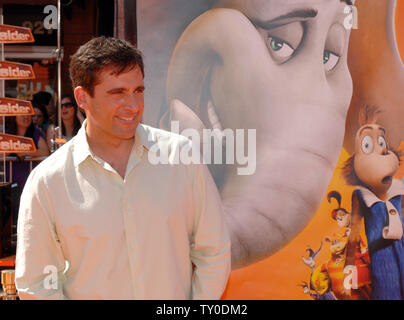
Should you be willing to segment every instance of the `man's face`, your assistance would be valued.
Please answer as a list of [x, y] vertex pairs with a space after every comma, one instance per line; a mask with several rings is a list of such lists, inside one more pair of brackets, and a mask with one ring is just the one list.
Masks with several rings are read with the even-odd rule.
[[143, 76], [140, 69], [137, 65], [129, 71], [125, 71], [118, 75], [113, 73], [113, 68], [108, 68], [100, 72], [98, 76], [99, 83], [94, 88], [93, 98], [87, 94], [87, 104], [86, 108], [87, 120], [87, 133], [91, 133], [94, 137], [118, 140], [124, 140], [133, 138], [135, 131], [143, 116], [144, 104], [144, 89]]

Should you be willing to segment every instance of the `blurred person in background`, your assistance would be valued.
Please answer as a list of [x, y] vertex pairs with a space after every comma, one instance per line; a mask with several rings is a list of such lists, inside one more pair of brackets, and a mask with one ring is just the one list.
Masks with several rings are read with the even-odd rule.
[[36, 114], [32, 116], [32, 121], [35, 127], [36, 128], [40, 130], [44, 138], [45, 137], [46, 137], [47, 130], [49, 126], [49, 118], [46, 107], [43, 105], [37, 103], [33, 103], [33, 108], [35, 113]]
[[[37, 151], [28, 153], [8, 154], [11, 156], [16, 156], [17, 160], [12, 162], [12, 173], [11, 177], [13, 202], [15, 206], [13, 212], [13, 225], [16, 225], [19, 207], [21, 193], [30, 172], [30, 161], [24, 161], [26, 156], [35, 157], [40, 157], [49, 155], [49, 151], [44, 137], [39, 129], [35, 128], [32, 120], [32, 116], [26, 115], [13, 117], [8, 119], [7, 128], [6, 132], [10, 134], [32, 138], [36, 147]], [[7, 161], [6, 171], [7, 181], [10, 181], [10, 162]], [[40, 162], [34, 161], [32, 165], [33, 168]]]
[[[69, 94], [63, 94], [61, 101], [61, 107], [62, 129], [62, 137], [66, 142], [75, 136], [80, 128], [83, 121], [84, 121], [84, 117], [78, 107], [74, 98]], [[50, 124], [47, 131], [46, 137], [49, 150], [53, 150], [52, 145], [52, 139], [55, 139], [56, 135], [55, 129], [57, 125]]]
[[44, 106], [47, 110], [48, 115], [50, 124], [51, 123], [55, 123], [57, 120], [56, 113], [56, 109], [54, 103], [52, 94], [48, 92], [44, 91], [36, 92], [33, 96], [32, 103], [36, 103]]
[[[32, 116], [26, 115], [21, 116], [12, 117], [8, 123], [6, 132], [10, 134], [32, 138], [34, 141], [37, 151], [33, 153], [26, 153], [10, 154], [17, 157], [19, 161], [13, 162], [12, 173], [12, 182], [17, 184], [22, 189], [29, 174], [29, 162], [23, 161], [26, 156], [34, 157], [38, 157], [45, 156], [49, 155], [49, 150], [46, 143], [45, 139], [40, 130], [35, 127], [32, 120]], [[9, 170], [7, 170], [7, 174], [9, 174]]]

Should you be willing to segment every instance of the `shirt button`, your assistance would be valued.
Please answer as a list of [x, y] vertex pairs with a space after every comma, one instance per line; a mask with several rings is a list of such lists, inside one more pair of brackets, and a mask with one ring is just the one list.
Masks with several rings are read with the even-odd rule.
[[392, 215], [396, 215], [397, 213], [397, 211], [393, 209], [392, 209], [388, 212]]

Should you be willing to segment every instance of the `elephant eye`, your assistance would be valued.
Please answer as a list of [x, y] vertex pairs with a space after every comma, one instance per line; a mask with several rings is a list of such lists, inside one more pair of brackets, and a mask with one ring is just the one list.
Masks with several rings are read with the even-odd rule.
[[373, 147], [374, 149], [373, 142], [373, 141], [371, 137], [369, 136], [365, 136], [362, 140], [362, 150], [365, 154], [369, 154], [373, 152]]
[[271, 37], [269, 37], [269, 45], [271, 52], [275, 59], [285, 60], [289, 58], [294, 52], [295, 51], [287, 42], [277, 38]]
[[381, 148], [386, 148], [387, 150], [387, 144], [385, 138], [383, 136], [379, 136], [378, 139], [378, 143]]
[[323, 59], [323, 61], [326, 72], [330, 71], [335, 68], [336, 65], [338, 64], [340, 57], [336, 54], [328, 50], [324, 50]]

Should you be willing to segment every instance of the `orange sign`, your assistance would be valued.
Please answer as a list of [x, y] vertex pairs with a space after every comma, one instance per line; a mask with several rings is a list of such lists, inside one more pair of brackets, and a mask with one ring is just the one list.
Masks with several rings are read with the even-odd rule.
[[0, 24], [0, 43], [4, 43], [8, 44], [13, 43], [25, 43], [34, 42], [34, 38], [29, 28], [20, 27], [2, 24]]
[[31, 138], [24, 137], [0, 133], [0, 152], [15, 153], [21, 153], [36, 152], [37, 150], [34, 143], [33, 139]]
[[33, 115], [34, 111], [31, 103], [32, 102], [23, 100], [8, 98], [1, 98], [0, 96], [0, 116], [6, 116], [27, 115]]
[[34, 79], [35, 77], [32, 66], [27, 64], [17, 63], [5, 61], [0, 61], [0, 80], [21, 79]]

